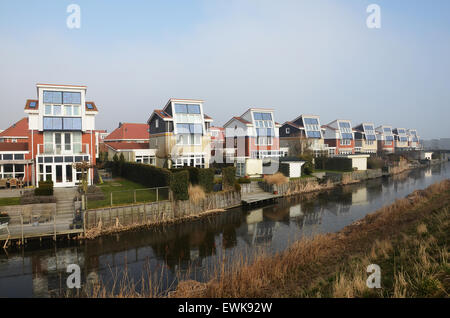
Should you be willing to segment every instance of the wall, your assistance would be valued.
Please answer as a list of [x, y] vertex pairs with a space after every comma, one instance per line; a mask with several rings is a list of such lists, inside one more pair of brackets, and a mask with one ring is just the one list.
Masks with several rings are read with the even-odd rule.
[[87, 230], [99, 228], [99, 224], [101, 224], [101, 230], [105, 231], [117, 229], [121, 226], [131, 226], [154, 225], [162, 223], [169, 223], [202, 216], [215, 212], [220, 212], [220, 209], [225, 209], [237, 206], [241, 204], [241, 194], [234, 191], [225, 191], [211, 194], [204, 199], [196, 203], [187, 200], [174, 202], [166, 201], [141, 204], [119, 207], [105, 208], [86, 211], [85, 224]]

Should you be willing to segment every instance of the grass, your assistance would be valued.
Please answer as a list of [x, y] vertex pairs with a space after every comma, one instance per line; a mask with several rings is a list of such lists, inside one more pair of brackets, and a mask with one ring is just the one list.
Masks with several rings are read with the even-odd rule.
[[9, 198], [0, 198], [0, 207], [3, 206], [9, 206], [20, 205], [20, 197], [11, 197]]
[[[105, 207], [109, 207], [111, 204], [111, 193], [113, 193], [113, 206], [132, 204], [135, 203], [134, 193], [136, 189], [136, 203], [148, 202], [152, 202], [156, 201], [156, 189], [149, 190], [147, 189], [143, 190], [145, 187], [140, 184], [124, 179], [116, 179], [110, 182], [104, 182], [103, 184], [98, 186], [105, 195], [105, 200], [88, 201], [88, 209], [93, 209]], [[168, 191], [165, 189], [160, 189], [158, 196], [159, 201], [168, 199]]]

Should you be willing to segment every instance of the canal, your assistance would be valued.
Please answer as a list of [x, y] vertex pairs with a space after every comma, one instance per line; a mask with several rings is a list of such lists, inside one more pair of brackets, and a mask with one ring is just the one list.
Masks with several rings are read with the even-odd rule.
[[279, 199], [278, 204], [245, 210], [239, 207], [222, 214], [187, 223], [111, 235], [85, 242], [76, 241], [32, 243], [23, 249], [0, 250], [0, 297], [44, 297], [57, 296], [64, 292], [68, 275], [65, 270], [69, 264], [77, 264], [81, 267], [82, 284], [100, 279], [109, 287], [114, 280], [121, 281], [123, 273], [127, 273], [127, 277], [138, 284], [142, 277], [152, 276], [153, 284], [163, 290], [175, 288], [178, 277], [197, 279], [205, 282], [222, 263], [229, 264], [241, 259], [249, 259], [261, 252], [272, 253], [283, 250], [296, 240], [322, 233], [338, 231], [347, 225], [382, 207], [404, 197], [415, 190], [425, 188], [431, 184], [450, 177], [450, 162], [441, 165], [406, 172], [392, 177], [375, 179], [360, 184], [350, 185], [324, 192]]

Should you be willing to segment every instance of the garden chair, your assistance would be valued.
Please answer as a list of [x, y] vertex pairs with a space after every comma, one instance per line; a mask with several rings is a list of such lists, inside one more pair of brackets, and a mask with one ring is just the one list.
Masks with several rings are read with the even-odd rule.
[[9, 182], [10, 184], [10, 188], [17, 188], [17, 186], [18, 180], [16, 178], [12, 178], [12, 180], [11, 178]]
[[18, 181], [17, 186], [18, 184], [18, 188], [23, 188], [24, 187], [24, 183], [23, 178], [19, 178]]
[[0, 188], [7, 188], [7, 179], [0, 179]]

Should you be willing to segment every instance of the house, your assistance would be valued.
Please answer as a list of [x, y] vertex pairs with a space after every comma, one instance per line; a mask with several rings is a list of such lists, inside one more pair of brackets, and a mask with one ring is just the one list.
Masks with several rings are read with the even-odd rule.
[[211, 162], [223, 163], [224, 161], [225, 136], [225, 132], [224, 128], [220, 127], [212, 126], [210, 127], [211, 143]]
[[408, 138], [408, 145], [411, 150], [420, 150], [421, 148], [420, 138], [419, 137], [416, 129], [407, 129], [406, 133]]
[[296, 156], [303, 153], [307, 149], [311, 150], [316, 157], [327, 153], [327, 149], [325, 145], [321, 129], [320, 117], [316, 115], [302, 115], [291, 121], [285, 122], [279, 130], [280, 138], [280, 147], [288, 149], [288, 156]]
[[323, 130], [324, 137], [324, 141], [327, 146], [329, 156], [344, 155], [354, 154], [355, 142], [350, 120], [337, 119], [333, 121], [326, 125], [322, 126]]
[[[235, 163], [237, 170], [237, 175], [241, 176], [248, 175], [258, 175], [257, 171], [261, 171], [264, 173], [274, 173], [272, 161], [287, 155], [287, 149], [281, 151], [279, 140], [279, 128], [282, 126], [274, 120], [274, 110], [265, 108], [249, 108], [245, 113], [238, 117], [234, 117], [227, 122], [224, 126], [225, 131], [226, 153], [226, 161]], [[263, 170], [260, 166], [264, 165], [263, 160], [268, 168]]]
[[[97, 143], [95, 125], [95, 118], [98, 113], [98, 109], [95, 103], [91, 101], [86, 101], [87, 86], [68, 85], [36, 84], [37, 99], [30, 99], [26, 101], [25, 108], [26, 117], [13, 125], [0, 134], [0, 156], [1, 178], [9, 177], [22, 178], [27, 183], [35, 185], [44, 180], [52, 180], [55, 187], [73, 187], [81, 180], [82, 171], [74, 169], [74, 163], [85, 161], [95, 165], [97, 154]], [[91, 185], [93, 179], [93, 168], [88, 170], [88, 181]]]
[[155, 149], [156, 163], [157, 167], [178, 168], [185, 166], [192, 166], [204, 168], [208, 168], [211, 156], [211, 144], [210, 127], [213, 120], [204, 113], [203, 106], [204, 100], [180, 99], [171, 98], [162, 109], [154, 110], [147, 122], [149, 126], [149, 143], [150, 149]]
[[384, 152], [393, 153], [395, 149], [394, 141], [394, 137], [392, 129], [392, 126], [384, 125], [382, 125], [376, 128], [377, 140], [378, 148], [378, 152]]
[[370, 154], [377, 154], [377, 142], [375, 130], [375, 125], [372, 123], [362, 123], [353, 128], [354, 133], [355, 145], [355, 153]]
[[102, 150], [108, 152], [108, 159], [111, 160], [115, 155], [119, 156], [123, 154], [126, 161], [131, 162], [143, 163], [155, 165], [156, 162], [155, 151], [149, 148], [149, 128], [148, 124], [136, 123], [119, 123], [119, 126], [104, 139], [104, 146]]
[[409, 149], [409, 146], [407, 133], [405, 128], [397, 128], [393, 129], [395, 151], [405, 151]]

